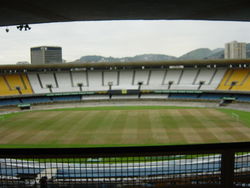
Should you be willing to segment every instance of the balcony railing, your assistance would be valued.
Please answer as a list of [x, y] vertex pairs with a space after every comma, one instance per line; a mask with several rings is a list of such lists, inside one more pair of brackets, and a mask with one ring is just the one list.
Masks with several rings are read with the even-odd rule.
[[98, 148], [66, 148], [62, 149], [58, 148], [42, 149], [0, 149], [0, 183], [1, 187], [16, 186], [30, 186], [51, 187], [64, 187], [66, 186], [77, 187], [159, 187], [225, 187], [229, 188], [236, 187], [250, 187], [250, 142], [244, 143], [203, 144], [197, 145], [159, 146], [137, 147], [120, 147]]

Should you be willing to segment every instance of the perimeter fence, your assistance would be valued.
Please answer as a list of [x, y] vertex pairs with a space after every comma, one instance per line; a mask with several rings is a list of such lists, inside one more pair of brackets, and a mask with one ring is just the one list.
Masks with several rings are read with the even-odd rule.
[[250, 187], [250, 142], [243, 143], [205, 144], [193, 145], [161, 146], [135, 147], [120, 147], [98, 148], [64, 148], [20, 149], [0, 149], [0, 187], [99, 187], [108, 188], [145, 187], [225, 187], [229, 188], [236, 187]]

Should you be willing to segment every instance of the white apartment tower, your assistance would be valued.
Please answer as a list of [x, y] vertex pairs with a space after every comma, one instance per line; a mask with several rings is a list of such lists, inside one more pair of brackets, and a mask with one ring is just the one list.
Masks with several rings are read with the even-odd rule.
[[246, 59], [246, 43], [236, 42], [238, 41], [233, 41], [229, 43], [226, 43], [225, 45], [225, 49], [224, 58], [227, 59]]

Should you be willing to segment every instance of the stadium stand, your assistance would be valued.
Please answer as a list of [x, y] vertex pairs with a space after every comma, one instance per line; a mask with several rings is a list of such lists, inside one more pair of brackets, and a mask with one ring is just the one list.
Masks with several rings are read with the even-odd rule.
[[53, 92], [66, 92], [75, 91], [79, 91], [79, 88], [77, 87], [72, 87], [72, 81], [70, 77], [70, 73], [68, 72], [59, 72], [55, 74], [55, 79], [56, 79], [58, 84], [58, 88], [53, 88]]
[[81, 100], [103, 100], [108, 99], [110, 98], [106, 95], [85, 95], [83, 96], [82, 96]]
[[138, 87], [137, 85], [133, 85], [134, 81], [134, 71], [130, 70], [123, 70], [119, 71], [119, 82], [118, 80], [119, 85], [117, 86], [111, 87], [114, 89], [126, 89], [124, 88], [131, 89], [137, 89]]
[[156, 94], [158, 95], [154, 94], [155, 95], [151, 94], [146, 94], [148, 95], [142, 95], [141, 98], [144, 99], [167, 99], [168, 97], [168, 95], [166, 94]]
[[[139, 85], [138, 83], [142, 83], [141, 89], [147, 89], [151, 90], [158, 89], [187, 90], [195, 90], [199, 89], [204, 90], [215, 90], [223, 77], [226, 69], [201, 69], [190, 68], [186, 69], [154, 69], [144, 70], [140, 69], [132, 70], [114, 70], [106, 71], [102, 70], [94, 71], [86, 71], [70, 72], [72, 71], [65, 72], [61, 72], [53, 73], [55, 72], [37, 73], [28, 73], [29, 78], [32, 86], [35, 93], [48, 93], [50, 92], [47, 86], [51, 85], [53, 92], [71, 92], [80, 91], [79, 84], [81, 84], [83, 91], [101, 91], [109, 89], [109, 83], [112, 87], [112, 89], [138, 89]], [[201, 82], [204, 84], [199, 88]]]
[[73, 87], [77, 87], [78, 89], [78, 84], [82, 84], [83, 87], [87, 87], [88, 86], [88, 82], [87, 73], [84, 71], [79, 72], [73, 71], [71, 72], [70, 73], [71, 78], [70, 76], [71, 80], [72, 78], [72, 83]]
[[18, 99], [2, 99], [4, 100], [0, 100], [0, 106], [4, 106], [15, 105], [21, 104], [21, 101]]
[[163, 81], [166, 70], [151, 70], [150, 75], [150, 77], [148, 85], [143, 85], [142, 88], [145, 89], [160, 89], [164, 88], [167, 89], [167, 85], [163, 85]]
[[103, 84], [103, 76], [102, 71], [89, 71], [87, 72], [88, 78], [88, 83], [89, 81], [88, 89], [86, 90], [98, 91], [103, 90], [107, 90], [108, 88], [108, 86], [105, 87]]
[[43, 85], [43, 84], [38, 73], [29, 73], [28, 75], [30, 82], [31, 85], [33, 89], [34, 93], [49, 93], [49, 89], [48, 88], [44, 88]]
[[118, 84], [118, 78], [119, 72], [115, 71], [104, 71], [103, 74], [103, 85], [105, 86], [109, 86], [110, 83], [112, 86], [117, 86]]
[[250, 96], [248, 95], [237, 95], [235, 96], [238, 101], [250, 101]]
[[250, 69], [228, 69], [227, 72], [223, 78], [223, 79], [218, 87], [218, 90], [226, 90], [243, 91], [249, 91], [250, 89], [250, 82], [249, 77]]
[[214, 94], [210, 93], [212, 94], [203, 94], [198, 98], [209, 100], [216, 100], [223, 99], [221, 98], [226, 95], [222, 94]]
[[171, 94], [167, 97], [171, 98], [176, 99], [197, 99], [198, 98], [198, 94]]
[[[33, 92], [27, 77], [25, 74], [7, 74], [5, 75], [0, 75], [0, 96], [12, 95], [27, 94], [32, 94]], [[21, 91], [18, 91], [18, 87], [19, 89]]]
[[134, 75], [133, 85], [134, 85], [138, 86], [139, 81], [140, 82], [144, 85], [148, 85], [150, 77], [150, 73], [149, 75], [150, 71], [148, 70], [135, 70]]
[[[172, 81], [173, 85], [175, 85], [179, 84], [179, 81], [183, 72], [183, 70], [179, 69], [173, 69], [175, 70], [170, 69], [168, 70], [167, 70], [163, 83], [164, 85], [168, 85], [170, 81], [171, 83]], [[172, 89], [171, 87], [170, 89]]]
[[22, 101], [24, 103], [34, 104], [41, 103], [47, 103], [52, 102], [50, 98], [48, 97], [33, 97], [29, 98], [23, 98]]
[[[13, 105], [21, 103], [27, 103], [31, 104], [55, 102], [66, 101], [70, 101], [91, 100], [136, 98], [149, 99], [183, 99], [194, 100], [198, 99], [203, 100], [221, 100], [225, 97], [234, 97], [238, 101], [250, 101], [246, 92], [250, 92], [250, 69], [242, 66], [231, 66], [223, 64], [223, 66], [204, 66], [198, 67], [193, 65], [191, 66], [172, 66], [167, 67], [160, 66], [154, 67], [138, 66], [134, 67], [126, 66], [120, 68], [114, 67], [101, 66], [97, 69], [92, 67], [86, 68], [78, 68], [74, 69], [70, 67], [65, 69], [53, 69], [47, 68], [17, 73], [17, 71], [10, 70], [9, 72], [0, 74], [0, 95], [2, 97], [0, 105]], [[5, 101], [6, 97], [20, 95], [20, 100], [12, 102]], [[21, 97], [27, 94], [31, 95], [27, 97]], [[230, 91], [230, 95], [226, 94]]]
[[204, 84], [201, 88], [201, 90], [216, 90], [216, 89], [220, 83], [226, 71], [226, 69], [224, 68], [217, 68], [219, 69], [215, 69], [214, 73], [213, 71], [211, 75], [212, 76], [209, 82], [207, 83], [209, 84]]
[[80, 101], [81, 99], [81, 97], [79, 96], [56, 96], [58, 97], [53, 97], [52, 100], [55, 101]]

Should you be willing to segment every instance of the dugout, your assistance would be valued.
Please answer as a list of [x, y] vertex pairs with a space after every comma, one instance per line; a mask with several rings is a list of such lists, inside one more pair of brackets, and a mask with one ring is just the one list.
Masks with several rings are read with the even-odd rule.
[[18, 107], [22, 110], [27, 110], [31, 109], [31, 105], [29, 104], [19, 104]]
[[225, 105], [230, 104], [237, 99], [233, 98], [235, 97], [223, 97], [221, 101], [220, 102], [219, 106], [227, 106]]

